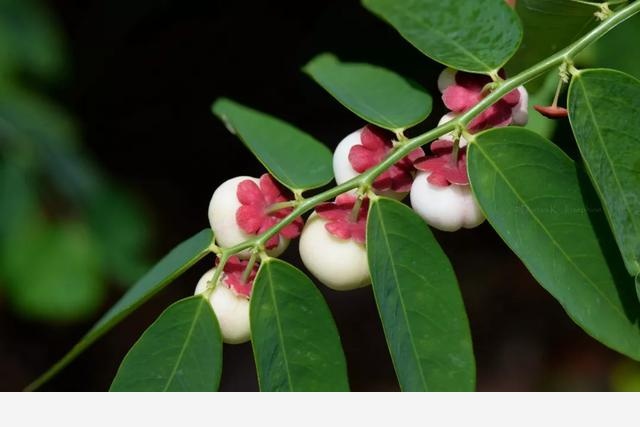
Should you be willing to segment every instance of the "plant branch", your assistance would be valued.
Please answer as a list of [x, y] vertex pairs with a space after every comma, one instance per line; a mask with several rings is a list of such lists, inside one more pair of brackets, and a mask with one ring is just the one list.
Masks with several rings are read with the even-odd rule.
[[640, 11], [640, 0], [626, 6], [613, 14], [591, 31], [569, 46], [507, 80], [502, 80], [495, 82], [495, 89], [477, 104], [466, 112], [455, 119], [413, 138], [403, 141], [403, 144], [393, 151], [379, 164], [349, 181], [306, 199], [296, 206], [292, 212], [275, 225], [263, 233], [238, 245], [223, 250], [223, 255], [229, 256], [249, 248], [263, 247], [267, 241], [295, 219], [314, 208], [319, 204], [355, 188], [369, 188], [377, 177], [412, 151], [458, 128], [464, 129], [473, 119], [513, 90], [535, 79], [553, 68], [572, 63], [573, 58], [580, 52], [598, 40], [612, 29]]

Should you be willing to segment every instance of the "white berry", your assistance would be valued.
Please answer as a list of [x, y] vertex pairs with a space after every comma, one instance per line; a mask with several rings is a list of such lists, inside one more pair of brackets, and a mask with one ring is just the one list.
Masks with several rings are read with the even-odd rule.
[[[352, 147], [361, 144], [361, 134], [364, 128], [361, 128], [348, 135], [339, 143], [334, 152], [333, 157], [333, 169], [336, 182], [339, 185], [359, 175], [359, 174], [352, 166], [349, 160], [349, 154]], [[402, 200], [408, 194], [405, 192], [397, 192], [390, 190], [380, 191], [375, 189], [375, 193], [380, 195], [398, 200]], [[356, 191], [355, 189], [349, 192], [355, 195]]]
[[[259, 179], [247, 176], [239, 176], [226, 181], [215, 190], [211, 199], [208, 210], [209, 221], [217, 243], [220, 247], [225, 248], [234, 246], [256, 236], [244, 232], [237, 223], [236, 218], [236, 213], [241, 204], [237, 197], [237, 187], [242, 181], [249, 180], [253, 181], [256, 185], [260, 185]], [[271, 256], [278, 256], [285, 250], [290, 241], [280, 235], [279, 244], [266, 252]], [[246, 250], [236, 254], [241, 258], [245, 259], [250, 257], [250, 252]]]
[[[230, 344], [238, 344], [246, 342], [250, 340], [249, 300], [241, 296], [238, 296], [224, 284], [224, 273], [220, 282], [214, 289], [209, 298], [209, 302], [217, 318], [220, 327], [224, 342]], [[202, 276], [197, 285], [195, 291], [195, 296], [203, 293], [207, 288], [215, 273], [215, 269], [211, 269]]]
[[433, 185], [427, 181], [428, 173], [420, 172], [416, 176], [411, 189], [410, 197], [412, 208], [430, 225], [440, 230], [447, 231], [456, 231], [462, 228], [473, 228], [484, 222], [485, 218], [473, 195], [469, 186], [451, 185], [444, 187]]
[[328, 287], [335, 290], [349, 290], [365, 286], [370, 284], [370, 280], [367, 257], [365, 246], [350, 239], [342, 239], [333, 235], [325, 228], [326, 220], [314, 213], [308, 219], [302, 232], [299, 244], [300, 256], [305, 266], [317, 279]]

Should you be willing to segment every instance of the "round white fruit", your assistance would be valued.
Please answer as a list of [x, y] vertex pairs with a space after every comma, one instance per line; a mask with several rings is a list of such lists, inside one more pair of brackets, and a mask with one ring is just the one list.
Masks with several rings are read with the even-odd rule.
[[[224, 274], [220, 283], [216, 286], [209, 297], [209, 302], [217, 318], [221, 331], [224, 342], [230, 344], [238, 344], [246, 342], [250, 340], [249, 300], [236, 294], [224, 284]], [[195, 296], [203, 293], [207, 288], [209, 283], [213, 278], [216, 269], [211, 269], [200, 278], [195, 290]]]
[[[438, 122], [438, 126], [440, 126], [455, 119], [458, 115], [452, 112], [451, 112], [444, 115]], [[454, 141], [453, 131], [440, 137], [439, 139], [450, 141]], [[459, 143], [460, 148], [467, 146], [468, 142], [464, 137], [460, 136]]]
[[370, 280], [367, 257], [365, 246], [350, 239], [341, 239], [333, 235], [325, 228], [326, 220], [313, 213], [307, 221], [300, 238], [299, 244], [300, 256], [305, 266], [317, 279], [328, 287], [335, 290], [349, 290], [365, 286], [370, 284]]
[[[236, 211], [242, 206], [237, 196], [237, 187], [242, 181], [251, 180], [259, 186], [259, 179], [247, 176], [239, 176], [226, 181], [215, 190], [211, 199], [208, 210], [209, 221], [217, 243], [220, 247], [225, 248], [234, 246], [256, 236], [244, 232], [237, 223], [236, 218]], [[266, 252], [271, 256], [278, 256], [285, 250], [290, 241], [280, 236], [280, 240], [278, 246]], [[241, 258], [250, 258], [250, 252], [246, 250], [236, 254]]]
[[410, 197], [412, 208], [430, 225], [440, 230], [447, 231], [456, 231], [462, 228], [473, 228], [481, 224], [485, 218], [476, 201], [469, 186], [451, 185], [444, 187], [433, 185], [427, 181], [428, 173], [420, 172], [416, 176], [411, 189]]
[[[361, 128], [353, 132], [347, 136], [339, 143], [334, 152], [333, 157], [333, 169], [336, 182], [339, 185], [359, 175], [359, 174], [351, 165], [349, 158], [349, 154], [352, 147], [361, 144], [361, 134], [364, 128]], [[380, 195], [398, 200], [402, 200], [408, 194], [405, 192], [397, 192], [390, 190], [381, 191], [375, 190], [375, 193]], [[357, 194], [355, 189], [348, 192], [352, 194]]]

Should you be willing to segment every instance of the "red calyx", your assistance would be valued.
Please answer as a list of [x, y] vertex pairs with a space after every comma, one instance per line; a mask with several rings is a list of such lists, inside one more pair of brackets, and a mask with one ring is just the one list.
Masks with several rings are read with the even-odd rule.
[[366, 221], [368, 212], [369, 200], [365, 199], [363, 200], [355, 220], [352, 219], [352, 213], [356, 200], [356, 196], [349, 194], [342, 194], [335, 199], [335, 202], [324, 203], [316, 207], [316, 211], [319, 216], [327, 221], [325, 226], [328, 232], [337, 237], [343, 239], [353, 239], [355, 242], [363, 244], [366, 239]]
[[[269, 208], [276, 203], [285, 202], [291, 200], [290, 194], [279, 186], [268, 173], [260, 176], [259, 185], [251, 180], [242, 181], [237, 188], [236, 195], [242, 206], [236, 211], [236, 220], [241, 229], [248, 234], [260, 234], [272, 227], [291, 212], [293, 208], [285, 208], [269, 213]], [[296, 218], [293, 222], [284, 227], [278, 234], [269, 239], [266, 245], [267, 250], [278, 246], [280, 234], [285, 238], [291, 239], [299, 236], [303, 226], [303, 218]]]
[[[380, 128], [368, 124], [362, 131], [361, 136], [361, 144], [352, 146], [348, 158], [351, 165], [356, 172], [361, 173], [379, 164], [393, 147], [391, 134]], [[419, 148], [413, 151], [404, 158], [397, 162], [386, 171], [377, 177], [373, 185], [379, 191], [391, 190], [398, 192], [409, 192], [413, 178], [413, 161], [418, 158], [424, 156], [423, 150]]]
[[427, 178], [428, 182], [434, 185], [444, 187], [448, 186], [452, 184], [459, 185], [468, 185], [469, 181], [466, 164], [466, 147], [459, 148], [456, 158], [454, 160], [453, 147], [453, 142], [445, 140], [436, 140], [430, 146], [432, 154], [417, 160], [413, 165], [418, 169], [430, 173]]
[[[250, 297], [254, 281], [257, 274], [259, 265], [255, 263], [246, 281], [243, 281], [242, 277], [248, 265], [248, 260], [241, 260], [236, 256], [232, 256], [227, 261], [223, 269], [224, 274], [222, 283], [230, 288], [236, 295], [248, 298]], [[216, 260], [216, 265], [218, 264], [219, 260]]]

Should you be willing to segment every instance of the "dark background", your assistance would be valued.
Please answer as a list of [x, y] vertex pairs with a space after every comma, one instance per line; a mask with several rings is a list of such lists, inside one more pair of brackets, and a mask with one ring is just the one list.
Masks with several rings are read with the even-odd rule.
[[[86, 149], [111, 177], [129, 189], [143, 203], [153, 239], [150, 254], [153, 260], [187, 237], [208, 225], [206, 210], [214, 188], [232, 176], [262, 174], [259, 164], [210, 112], [210, 105], [217, 97], [226, 96], [290, 121], [333, 148], [342, 138], [363, 124], [299, 71], [314, 55], [328, 50], [349, 61], [366, 61], [389, 67], [425, 86], [433, 94], [437, 94], [436, 79], [442, 67], [421, 55], [383, 23], [361, 8], [358, 1], [286, 2], [139, 0], [48, 0], [66, 34], [72, 61], [68, 77], [50, 93], [79, 121]], [[541, 288], [486, 223], [475, 230], [436, 234], [457, 272], [469, 315], [477, 360], [478, 390], [610, 390], [617, 372], [629, 362], [590, 338], [568, 318], [560, 306]], [[344, 293], [333, 292], [321, 286], [341, 331], [353, 390], [398, 390], [370, 288]], [[43, 389], [48, 390], [106, 390], [124, 354], [141, 333], [169, 303], [192, 292], [198, 279], [214, 260], [208, 258], [114, 329]], [[19, 390], [63, 355], [100, 315], [80, 324], [46, 324], [22, 320], [9, 307], [0, 305], [0, 390]], [[225, 346], [222, 390], [258, 390], [250, 344]], [[123, 291], [114, 286], [102, 310], [106, 310]], [[427, 125], [433, 125], [442, 114], [442, 107], [436, 98], [436, 110]], [[296, 251], [293, 244], [285, 256], [295, 262]]]

